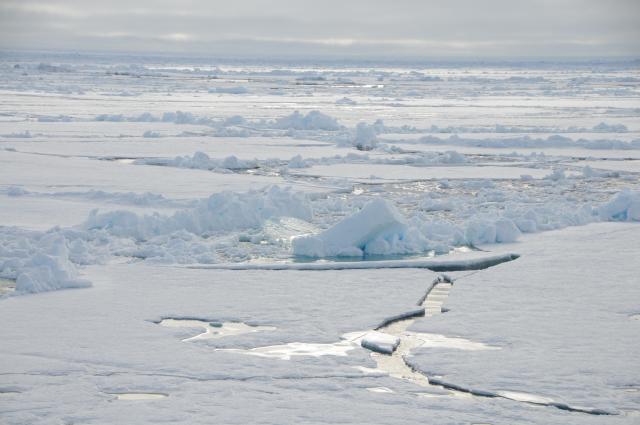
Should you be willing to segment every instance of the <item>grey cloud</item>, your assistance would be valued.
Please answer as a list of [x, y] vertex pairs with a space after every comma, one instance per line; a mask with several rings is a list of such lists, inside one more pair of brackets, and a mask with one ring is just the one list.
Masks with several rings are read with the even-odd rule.
[[640, 2], [633, 0], [534, 0], [523, 2], [503, 0], [441, 0], [429, 1], [407, 0], [386, 1], [340, 0], [310, 1], [274, 0], [270, 1], [248, 0], [223, 1], [113, 0], [109, 2], [65, 0], [17, 1], [5, 0], [0, 5], [0, 46], [5, 49], [44, 49], [132, 51], [156, 52], [169, 50], [196, 54], [289, 56], [302, 54], [313, 55], [404, 56], [408, 57], [451, 56], [499, 57], [512, 56], [637, 56], [640, 52]]

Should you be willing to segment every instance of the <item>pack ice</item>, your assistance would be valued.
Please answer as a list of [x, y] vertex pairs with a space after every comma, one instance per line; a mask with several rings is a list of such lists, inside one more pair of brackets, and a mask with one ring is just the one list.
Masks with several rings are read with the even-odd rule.
[[640, 195], [640, 69], [637, 61], [372, 63], [236, 61], [189, 57], [102, 55], [2, 51], [0, 58], [0, 419], [3, 424], [245, 423], [404, 423], [634, 425], [640, 417], [640, 371], [638, 366]]

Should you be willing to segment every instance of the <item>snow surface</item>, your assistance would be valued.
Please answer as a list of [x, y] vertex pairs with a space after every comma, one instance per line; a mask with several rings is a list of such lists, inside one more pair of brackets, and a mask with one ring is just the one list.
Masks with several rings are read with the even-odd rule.
[[[640, 194], [640, 71], [636, 62], [559, 63], [311, 64], [222, 62], [198, 59], [113, 57], [5, 52], [0, 61], [0, 354], [0, 414], [3, 423], [195, 423], [462, 423], [611, 424], [636, 422], [640, 414], [634, 333], [640, 308], [634, 303]], [[401, 338], [393, 356], [369, 351], [361, 345], [392, 350], [372, 330]], [[453, 287], [439, 274], [452, 269]], [[618, 414], [597, 417], [595, 408]]]
[[[634, 284], [640, 265], [636, 259], [640, 229], [637, 225], [615, 226], [608, 224], [594, 224], [583, 228], [565, 229], [558, 234], [548, 233], [527, 236], [521, 247], [522, 256], [515, 262], [502, 264], [479, 273], [457, 278], [445, 305], [449, 311], [430, 320], [417, 321], [410, 329], [414, 331], [438, 333], [466, 338], [501, 347], [498, 351], [461, 352], [443, 348], [422, 348], [415, 351], [410, 363], [419, 369], [438, 376], [442, 381], [485, 391], [511, 391], [546, 398], [576, 406], [597, 408], [620, 413], [637, 411], [640, 405], [635, 394], [625, 390], [637, 387], [640, 377], [637, 360], [639, 354], [636, 342], [637, 325], [629, 316], [638, 309], [638, 287]], [[603, 257], [606, 251], [615, 251], [616, 255]]]

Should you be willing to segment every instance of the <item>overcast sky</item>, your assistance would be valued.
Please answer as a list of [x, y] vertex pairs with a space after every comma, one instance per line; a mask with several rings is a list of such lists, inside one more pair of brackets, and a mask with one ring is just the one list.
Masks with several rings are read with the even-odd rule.
[[312, 0], [177, 0], [0, 0], [0, 48], [14, 50], [46, 50], [144, 52], [148, 53], [179, 52], [188, 55], [219, 55], [245, 58], [255, 56], [291, 57], [354, 56], [377, 58], [393, 57], [434, 58], [605, 57], [619, 56], [640, 57], [640, 0]]

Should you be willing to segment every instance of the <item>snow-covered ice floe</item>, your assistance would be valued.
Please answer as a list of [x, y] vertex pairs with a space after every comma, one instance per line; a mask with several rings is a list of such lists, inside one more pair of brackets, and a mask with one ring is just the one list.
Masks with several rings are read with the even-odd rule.
[[[444, 348], [419, 348], [409, 360], [414, 368], [440, 375], [437, 382], [467, 390], [480, 389], [489, 394], [529, 403], [550, 405], [558, 408], [596, 414], [620, 414], [627, 406], [636, 404], [620, 389], [638, 380], [633, 358], [637, 352], [632, 335], [635, 327], [624, 313], [636, 308], [636, 286], [630, 285], [638, 269], [634, 244], [638, 237], [638, 229], [633, 223], [619, 229], [603, 222], [582, 228], [564, 229], [559, 239], [551, 233], [528, 236], [520, 260], [511, 267], [495, 267], [479, 273], [457, 279], [454, 286], [457, 296], [450, 297], [447, 305], [449, 312], [430, 321], [418, 321], [411, 327], [412, 331], [460, 335], [466, 338], [491, 342], [502, 347], [499, 351], [471, 351], [461, 355], [458, 351]], [[617, 254], [602, 263], [600, 254], [607, 249], [615, 249]]]
[[235, 423], [429, 423], [613, 425], [635, 423], [640, 416], [637, 335], [639, 308], [636, 295], [640, 176], [640, 72], [636, 61], [561, 63], [546, 62], [354, 64], [227, 63], [196, 58], [124, 57], [5, 52], [0, 60], [0, 368], [0, 415], [4, 424]]
[[[379, 198], [364, 206], [358, 213], [346, 218], [318, 235], [305, 235], [292, 239], [293, 254], [311, 257], [360, 257], [366, 254], [389, 254], [425, 251], [429, 245], [429, 241], [416, 229], [410, 227], [408, 222], [393, 205], [383, 199]], [[492, 222], [478, 219], [470, 221], [465, 232], [466, 239], [470, 244], [511, 242], [515, 241], [523, 231], [534, 231], [537, 225], [526, 216], [521, 218], [499, 217]], [[600, 207], [597, 212], [600, 219], [610, 221], [640, 221], [640, 192], [633, 192], [625, 190]], [[587, 220], [595, 221], [597, 217], [585, 218]]]
[[[90, 283], [78, 275], [78, 266], [106, 261], [114, 255], [123, 257], [148, 258], [166, 263], [199, 264], [203, 267], [234, 269], [313, 270], [356, 268], [390, 268], [415, 267], [436, 270], [458, 270], [483, 268], [495, 263], [512, 259], [501, 257], [481, 259], [462, 258], [453, 260], [436, 259], [329, 262], [277, 262], [227, 263], [217, 259], [219, 253], [232, 254], [242, 239], [236, 236], [228, 242], [210, 236], [261, 228], [257, 242], [264, 240], [270, 220], [286, 217], [300, 220], [303, 225], [293, 224], [294, 228], [303, 228], [314, 219], [319, 206], [325, 207], [323, 200], [315, 201], [303, 194], [274, 186], [267, 190], [244, 193], [222, 192], [196, 202], [189, 208], [179, 210], [170, 215], [142, 215], [126, 210], [118, 210], [101, 213], [93, 211], [82, 226], [69, 229], [54, 228], [47, 232], [27, 231], [9, 227], [0, 228], [0, 236], [4, 244], [0, 251], [0, 277], [16, 279], [16, 293], [37, 292], [66, 288], [87, 287]], [[356, 257], [428, 253], [434, 246], [434, 238], [442, 250], [465, 244], [473, 245], [514, 242], [524, 232], [534, 232], [548, 226], [549, 216], [542, 216], [525, 209], [514, 209], [508, 214], [469, 219], [463, 228], [449, 224], [405, 218], [391, 202], [380, 198], [375, 198], [356, 212], [318, 234], [294, 237], [291, 241], [291, 251], [294, 255], [312, 257]], [[597, 207], [584, 207], [564, 224], [582, 224], [598, 221], [639, 221], [640, 191], [623, 190]], [[271, 243], [286, 252], [289, 238], [272, 235]]]

